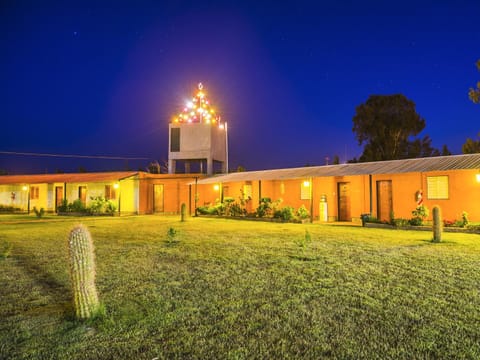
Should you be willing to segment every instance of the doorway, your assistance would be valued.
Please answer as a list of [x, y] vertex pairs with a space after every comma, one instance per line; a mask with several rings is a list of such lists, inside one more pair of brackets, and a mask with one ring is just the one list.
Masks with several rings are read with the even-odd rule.
[[392, 190], [392, 180], [383, 180], [381, 181], [377, 181], [377, 216], [379, 220], [384, 221], [391, 221], [391, 215], [393, 211]]
[[87, 205], [86, 204], [87, 186], [79, 186], [78, 191], [78, 197], [80, 201], [81, 201], [83, 205]]
[[61, 186], [56, 186], [55, 189], [55, 212], [58, 212], [58, 207], [62, 205], [64, 196], [63, 187]]
[[351, 221], [351, 212], [350, 207], [351, 209], [350, 187], [350, 183], [346, 182], [338, 183], [337, 194], [338, 192], [338, 221]]
[[154, 211], [155, 213], [160, 212], [164, 212], [164, 185], [162, 184], [154, 184], [154, 205], [153, 203]]

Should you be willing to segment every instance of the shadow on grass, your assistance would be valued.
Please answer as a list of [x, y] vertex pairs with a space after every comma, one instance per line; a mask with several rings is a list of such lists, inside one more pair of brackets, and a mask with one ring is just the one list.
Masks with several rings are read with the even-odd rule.
[[[16, 244], [12, 258], [15, 258], [18, 262], [19, 267], [23, 268], [25, 273], [28, 278], [32, 279], [34, 284], [41, 288], [41, 294], [50, 298], [53, 299], [56, 305], [66, 319], [71, 319], [73, 315], [74, 311], [71, 301], [71, 290], [68, 285], [63, 283], [44, 267], [46, 266], [41, 262], [37, 256], [26, 248]], [[53, 304], [49, 304], [48, 308], [51, 309]]]

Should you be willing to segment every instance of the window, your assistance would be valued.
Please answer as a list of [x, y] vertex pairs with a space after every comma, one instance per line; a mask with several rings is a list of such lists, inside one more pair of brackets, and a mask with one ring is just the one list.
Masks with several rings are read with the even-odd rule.
[[105, 199], [108, 200], [115, 200], [116, 198], [116, 191], [114, 187], [115, 186], [109, 185], [105, 185]]
[[283, 181], [280, 183], [280, 194], [283, 195], [285, 194], [285, 185]]
[[427, 178], [427, 199], [449, 199], [449, 185], [448, 176], [431, 176]]
[[171, 128], [170, 141], [170, 151], [173, 152], [179, 152], [180, 150], [180, 128]]
[[307, 200], [311, 199], [311, 185], [310, 181], [303, 181], [301, 184], [301, 190], [300, 199], [303, 200]]
[[31, 186], [30, 189], [30, 199], [33, 200], [39, 199], [39, 187], [37, 186]]
[[243, 185], [243, 198], [244, 200], [248, 200], [252, 198], [252, 185], [250, 184], [247, 184]]

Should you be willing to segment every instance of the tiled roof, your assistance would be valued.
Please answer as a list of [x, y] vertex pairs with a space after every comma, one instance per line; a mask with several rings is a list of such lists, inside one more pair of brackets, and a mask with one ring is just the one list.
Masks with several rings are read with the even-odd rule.
[[241, 172], [221, 175], [203, 179], [198, 181], [199, 184], [260, 180], [274, 180], [293, 179], [313, 177], [343, 176], [356, 175], [365, 175], [419, 172], [440, 171], [445, 170], [480, 169], [480, 154], [467, 154], [463, 155], [457, 155], [386, 161], [318, 166], [295, 168]]
[[44, 174], [22, 175], [8, 175], [0, 176], [0, 185], [5, 184], [27, 184], [50, 183], [81, 183], [113, 181], [118, 181], [122, 179], [134, 176], [138, 174], [138, 172], [133, 172], [109, 172], [87, 173], [76, 173], [54, 174]]

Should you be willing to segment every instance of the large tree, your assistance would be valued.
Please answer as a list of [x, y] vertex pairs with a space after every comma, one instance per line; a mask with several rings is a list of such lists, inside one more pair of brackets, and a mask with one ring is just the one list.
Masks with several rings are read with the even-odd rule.
[[364, 149], [359, 161], [363, 162], [368, 161], [376, 161], [431, 156], [439, 155], [439, 151], [431, 147], [431, 139], [427, 136], [422, 139], [418, 139], [410, 140], [411, 137], [419, 134], [425, 128], [425, 121], [416, 111], [414, 102], [408, 99], [402, 94], [394, 95], [373, 95], [369, 97], [367, 101], [356, 108], [356, 113], [353, 119], [353, 131], [356, 135], [359, 145], [364, 145]]
[[[470, 88], [469, 91], [469, 98], [475, 103], [480, 103], [480, 81], [476, 83], [476, 88]], [[479, 71], [480, 71], [480, 58], [478, 61], [477, 59], [476, 65]]]

